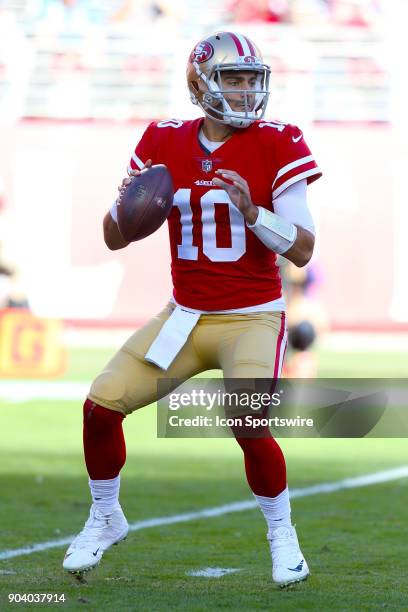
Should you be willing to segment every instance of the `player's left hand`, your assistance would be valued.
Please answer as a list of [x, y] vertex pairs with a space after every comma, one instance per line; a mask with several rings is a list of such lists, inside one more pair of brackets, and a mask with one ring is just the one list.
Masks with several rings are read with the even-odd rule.
[[249, 188], [247, 181], [236, 172], [231, 170], [219, 169], [214, 173], [222, 177], [222, 179], [218, 177], [218, 176], [212, 179], [213, 184], [222, 188], [227, 192], [232, 202], [241, 212], [249, 224], [254, 224], [258, 215], [258, 207], [253, 204]]

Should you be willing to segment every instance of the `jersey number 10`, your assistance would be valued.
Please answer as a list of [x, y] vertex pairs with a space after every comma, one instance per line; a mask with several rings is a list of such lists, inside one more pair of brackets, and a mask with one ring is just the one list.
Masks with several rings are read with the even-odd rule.
[[[245, 222], [244, 217], [231, 201], [226, 191], [218, 189], [210, 189], [201, 197], [200, 202], [202, 213], [202, 236], [203, 252], [212, 262], [229, 262], [236, 261], [246, 252]], [[178, 257], [187, 260], [198, 260], [198, 247], [193, 245], [193, 227], [191, 201], [191, 189], [181, 188], [175, 193], [173, 205], [177, 207], [180, 211], [182, 243], [178, 245]], [[231, 234], [231, 247], [217, 247], [216, 238], [215, 208], [216, 204], [228, 204]]]

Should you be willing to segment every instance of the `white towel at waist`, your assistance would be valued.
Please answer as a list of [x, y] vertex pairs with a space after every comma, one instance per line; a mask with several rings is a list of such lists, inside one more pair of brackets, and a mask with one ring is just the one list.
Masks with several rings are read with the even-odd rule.
[[145, 355], [145, 359], [150, 362], [165, 370], [169, 367], [179, 352], [186, 342], [191, 332], [197, 323], [200, 317], [200, 313], [193, 313], [186, 310], [179, 306], [176, 307], [170, 316], [166, 321]]

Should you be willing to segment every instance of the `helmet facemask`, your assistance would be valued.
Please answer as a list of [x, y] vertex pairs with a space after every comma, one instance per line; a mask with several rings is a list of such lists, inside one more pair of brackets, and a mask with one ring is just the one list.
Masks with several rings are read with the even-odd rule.
[[[257, 63], [242, 65], [236, 63], [220, 64], [215, 64], [208, 75], [201, 71], [200, 66], [197, 62], [193, 62], [197, 77], [204, 83], [205, 91], [200, 90], [195, 96], [192, 92], [191, 96], [193, 103], [198, 104], [209, 118], [217, 122], [239, 128], [245, 128], [255, 121], [260, 119], [264, 116], [269, 96], [269, 88], [270, 68], [265, 64]], [[244, 72], [243, 71], [256, 73], [257, 77], [256, 87], [249, 89], [224, 88], [222, 84], [222, 73]], [[242, 95], [243, 111], [233, 110], [228, 100], [229, 96]]]

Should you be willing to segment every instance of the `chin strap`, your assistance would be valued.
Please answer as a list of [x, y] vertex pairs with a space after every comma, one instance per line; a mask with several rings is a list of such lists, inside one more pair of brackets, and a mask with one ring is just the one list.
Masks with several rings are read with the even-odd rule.
[[297, 227], [292, 223], [280, 216], [262, 207], [258, 207], [259, 212], [255, 224], [247, 226], [269, 249], [279, 254], [283, 254], [289, 250], [296, 241], [297, 233]]

